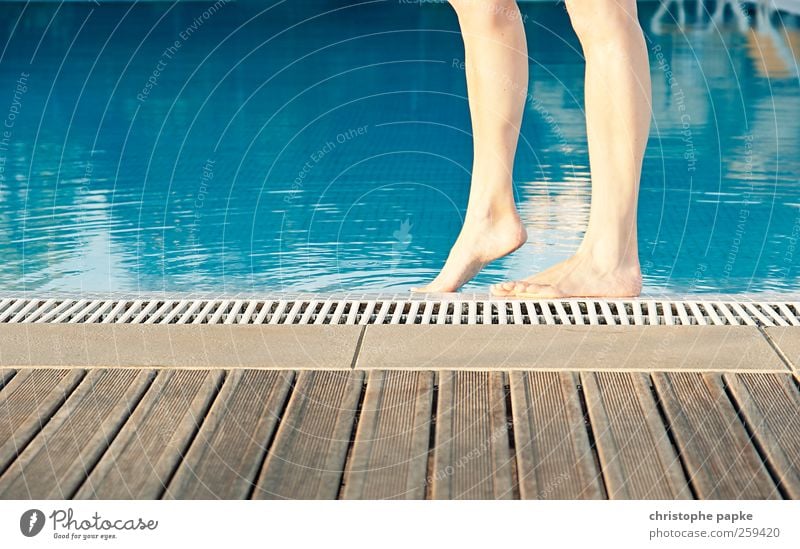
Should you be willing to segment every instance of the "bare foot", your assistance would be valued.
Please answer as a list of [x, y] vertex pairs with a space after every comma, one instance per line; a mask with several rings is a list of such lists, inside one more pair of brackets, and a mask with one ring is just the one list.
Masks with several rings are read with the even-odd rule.
[[579, 253], [571, 258], [550, 268], [543, 272], [519, 281], [506, 282], [492, 286], [491, 291], [493, 295], [502, 297], [531, 298], [601, 297], [635, 297], [641, 293], [642, 279], [638, 260], [627, 261], [624, 266], [611, 269], [600, 268], [588, 253]]
[[480, 270], [490, 262], [514, 252], [527, 241], [527, 233], [517, 214], [513, 213], [500, 218], [466, 222], [450, 252], [446, 262], [438, 276], [428, 285], [412, 289], [412, 291], [433, 293], [444, 292], [454, 292], [475, 276]]

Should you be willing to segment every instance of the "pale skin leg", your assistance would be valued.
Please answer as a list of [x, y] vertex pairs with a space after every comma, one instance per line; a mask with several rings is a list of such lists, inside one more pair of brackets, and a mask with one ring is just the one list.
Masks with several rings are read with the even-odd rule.
[[635, 0], [567, 0], [567, 9], [582, 46], [586, 62], [586, 77], [585, 95], [588, 143], [592, 184], [589, 224], [582, 243], [573, 257], [541, 273], [521, 281], [499, 284], [492, 287], [492, 294], [503, 296], [530, 297], [623, 297], [640, 295], [642, 282], [637, 245], [637, 205], [640, 174], [649, 128], [651, 112], [651, 92], [647, 51], [643, 35], [636, 17]]
[[441, 272], [431, 283], [413, 291], [428, 292], [454, 292], [477, 274], [487, 263], [515, 251], [526, 241], [527, 235], [516, 208], [512, 189], [512, 170], [524, 105], [527, 96], [528, 70], [527, 48], [522, 20], [514, 0], [450, 0], [457, 13], [465, 47], [466, 74], [473, 133], [474, 153], [471, 187], [464, 224]]
[[[492, 294], [511, 297], [636, 296], [642, 290], [637, 246], [636, 213], [641, 166], [649, 128], [651, 107], [649, 70], [646, 46], [636, 15], [635, 0], [566, 0], [567, 8], [586, 57], [586, 90], [587, 132], [592, 179], [590, 220], [583, 242], [573, 257], [525, 280], [492, 286]], [[509, 18], [507, 13], [517, 13], [515, 3], [505, 0], [452, 0], [461, 24], [467, 58], [467, 73], [475, 146], [475, 165], [465, 225], [440, 275], [432, 283], [418, 291], [455, 291], [490, 261], [508, 254], [523, 244], [526, 237], [512, 200], [511, 171], [527, 83], [527, 65], [517, 53], [525, 51], [524, 29], [519, 19]]]

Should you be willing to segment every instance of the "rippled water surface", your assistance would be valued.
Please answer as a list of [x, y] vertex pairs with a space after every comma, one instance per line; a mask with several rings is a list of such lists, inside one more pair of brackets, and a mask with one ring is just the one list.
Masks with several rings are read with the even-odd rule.
[[[459, 229], [467, 200], [471, 145], [461, 46], [455, 17], [448, 5], [381, 2], [352, 7], [345, 3], [291, 0], [272, 7], [262, 2], [229, 3], [209, 14], [205, 3], [83, 4], [0, 3], [0, 115], [5, 122], [0, 142], [0, 248], [0, 289], [8, 291], [197, 291], [218, 293], [288, 291], [402, 291], [435, 275]], [[683, 27], [645, 2], [639, 9], [651, 52], [655, 116], [645, 164], [640, 201], [640, 254], [649, 293], [800, 291], [800, 100], [796, 59], [800, 41], [797, 17], [756, 12], [715, 21], [689, 14]], [[583, 61], [562, 5], [525, 5], [532, 77], [515, 175], [516, 192], [531, 239], [523, 249], [486, 269], [467, 289], [479, 291], [491, 282], [532, 273], [568, 256], [579, 243], [587, 218], [590, 183], [582, 107]]]

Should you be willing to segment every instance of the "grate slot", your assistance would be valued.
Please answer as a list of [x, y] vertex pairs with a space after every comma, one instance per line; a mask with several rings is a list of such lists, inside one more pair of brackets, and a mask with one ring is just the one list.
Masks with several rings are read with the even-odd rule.
[[286, 317], [282, 323], [289, 324], [296, 324], [295, 319], [302, 313], [303, 309], [306, 304], [302, 301], [295, 301], [286, 316]]
[[47, 300], [34, 310], [21, 321], [24, 323], [29, 323], [34, 321], [53, 308], [58, 302], [57, 300], [52, 298]]
[[173, 309], [169, 311], [165, 311], [165, 316], [157, 323], [162, 324], [171, 324], [176, 322], [178, 318], [182, 315], [185, 310], [191, 306], [191, 302], [188, 300], [181, 300]]
[[7, 305], [6, 301], [10, 301], [10, 303], [0, 314], [0, 322], [7, 322], [9, 318], [12, 318], [17, 311], [25, 307], [26, 301], [24, 300], [4, 300], [3, 305]]
[[265, 305], [263, 302], [251, 301], [248, 305], [241, 317], [239, 321], [240, 324], [249, 324], [253, 323], [254, 316], [259, 306], [264, 307]]
[[473, 325], [478, 323], [478, 304], [474, 301], [469, 301], [467, 304], [467, 324]]
[[[265, 301], [263, 302], [256, 302], [252, 303], [248, 310], [250, 314], [243, 323], [252, 324], [261, 324], [266, 322], [267, 317], [269, 314], [279, 310], [281, 311], [285, 308], [286, 304], [281, 305], [280, 302], [274, 303], [271, 301]], [[277, 316], [281, 316], [279, 312]]]
[[729, 304], [730, 306], [735, 312], [738, 318], [738, 320], [742, 321], [745, 325], [756, 326], [757, 322], [747, 314], [741, 304], [733, 302]]
[[[123, 301], [119, 301], [109, 313], [102, 321], [102, 323], [114, 323], [122, 312], [127, 306], [129, 302]], [[41, 318], [38, 322], [45, 321]]]
[[789, 325], [769, 306], [762, 303], [746, 303], [745, 306], [764, 326], [784, 326]]
[[625, 305], [620, 301], [616, 301], [609, 305], [613, 308], [615, 320], [614, 324], [626, 325], [630, 325], [631, 323], [628, 311], [626, 309]]
[[[420, 324], [430, 324], [431, 319], [434, 311], [434, 302], [425, 302], [425, 307], [421, 319]], [[416, 304], [416, 309], [418, 309], [420, 305]]]
[[212, 315], [219, 305], [219, 302], [212, 300], [207, 303], [192, 321], [193, 324], [201, 324], [208, 323], [209, 319]]
[[541, 313], [544, 320], [544, 324], [549, 325], [553, 325], [557, 324], [552, 312], [551, 307], [551, 302], [541, 302], [540, 307]]
[[187, 309], [183, 313], [177, 320], [176, 324], [186, 324], [190, 322], [196, 314], [198, 310], [200, 310], [205, 302], [201, 301], [196, 301], [190, 303]]
[[568, 301], [574, 324], [579, 325], [583, 325], [587, 323], [584, 321], [584, 317], [580, 302], [576, 300]]
[[364, 305], [363, 310], [359, 313], [357, 321], [358, 325], [367, 325], [374, 322], [374, 312], [377, 305], [377, 301], [371, 300]]
[[357, 320], [359, 312], [360, 306], [358, 302], [353, 303], [349, 302], [347, 308], [347, 314], [345, 322], [346, 325], [353, 325], [357, 324]]
[[83, 299], [75, 303], [55, 318], [52, 322], [55, 323], [62, 323], [68, 320], [76, 313], [86, 306], [90, 301]]
[[800, 326], [800, 318], [792, 312], [790, 308], [791, 306], [790, 304], [780, 303], [775, 303], [770, 305], [777, 307], [790, 326]]
[[30, 312], [35, 309], [38, 309], [41, 303], [40, 301], [32, 300], [26, 305], [8, 321], [11, 323], [16, 323], [20, 322], [29, 315]]
[[130, 323], [132, 319], [134, 319], [143, 308], [146, 300], [138, 299], [130, 303], [130, 306], [121, 313], [118, 323]]
[[[272, 310], [272, 303], [265, 303], [256, 318], [254, 324], [260, 324], [266, 322], [271, 325], [279, 324], [283, 316], [283, 314], [289, 305], [289, 301], [281, 300], [275, 306], [274, 310]], [[269, 320], [266, 319], [269, 315]]]
[[328, 319], [329, 321], [328, 315], [330, 310], [333, 305], [333, 300], [327, 300], [319, 305], [319, 309], [313, 320], [313, 324], [325, 324]]
[[157, 309], [159, 302], [155, 301], [151, 301], [144, 306], [141, 311], [132, 321], [133, 324], [138, 324], [146, 322], [150, 316], [152, 316], [153, 311]]
[[706, 302], [701, 302], [702, 306], [706, 313], [712, 325], [724, 325], [726, 322], [722, 320], [716, 311], [712, 303]]
[[725, 304], [721, 302], [716, 302], [714, 305], [723, 315], [729, 325], [738, 325], [740, 324], [737, 318]]
[[227, 314], [225, 315], [224, 324], [232, 324], [236, 323], [239, 318], [239, 313], [244, 305], [244, 302], [241, 300], [236, 300], [231, 306]]
[[230, 306], [230, 301], [226, 300], [221, 302], [208, 322], [210, 324], [219, 324], [224, 314], [226, 313]]
[[164, 301], [158, 309], [143, 322], [149, 324], [155, 323], [159, 320], [165, 317], [169, 312], [175, 308], [176, 302], [171, 300], [169, 301]]
[[386, 320], [392, 305], [391, 301], [383, 301], [375, 318], [374, 324], [382, 324], [386, 323]]
[[497, 323], [502, 325], [508, 323], [508, 314], [506, 308], [505, 302], [492, 302], [493, 307], [497, 309], [497, 314], [495, 318], [494, 314], [492, 317], [497, 319]]
[[70, 299], [62, 302], [57, 306], [52, 308], [36, 320], [37, 323], [52, 322], [54, 318], [58, 316], [62, 312], [70, 307], [74, 303]]

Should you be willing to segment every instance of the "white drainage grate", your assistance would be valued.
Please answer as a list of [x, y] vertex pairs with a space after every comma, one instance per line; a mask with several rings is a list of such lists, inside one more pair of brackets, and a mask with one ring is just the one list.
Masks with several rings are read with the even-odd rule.
[[715, 325], [800, 326], [800, 302], [669, 301], [665, 300], [591, 300], [584, 299], [528, 301], [497, 300], [302, 299], [255, 300], [251, 299], [25, 299], [5, 298], [0, 301], [0, 323], [103, 323], [126, 324], [351, 324], [505, 324], [560, 325]]

